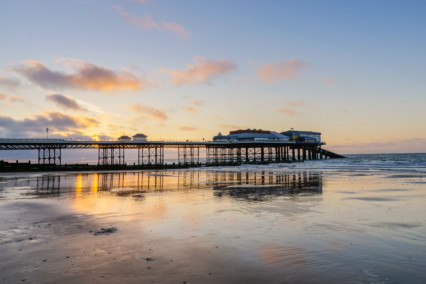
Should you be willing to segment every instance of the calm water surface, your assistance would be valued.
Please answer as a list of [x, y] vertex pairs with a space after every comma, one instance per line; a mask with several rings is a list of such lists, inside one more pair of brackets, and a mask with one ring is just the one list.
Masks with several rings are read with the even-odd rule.
[[[201, 250], [201, 255], [196, 255], [198, 262], [218, 266], [212, 255], [216, 248], [227, 267], [215, 267], [209, 278], [203, 278], [194, 271], [186, 273], [189, 279], [215, 282], [214, 275], [223, 275], [215, 279], [227, 282], [239, 282], [244, 280], [233, 274], [256, 275], [271, 282], [298, 282], [325, 283], [331, 281], [351, 283], [426, 283], [426, 155], [422, 154], [402, 155], [355, 155], [343, 160], [316, 161], [292, 164], [254, 165], [186, 170], [82, 173], [4, 174], [0, 175], [0, 205], [29, 201], [42, 204], [54, 203], [83, 217], [89, 217], [117, 228], [115, 238], [132, 236], [132, 242], [146, 240], [145, 236]], [[3, 247], [14, 234], [3, 223], [0, 243]], [[185, 252], [182, 247], [173, 246], [162, 253], [172, 257]], [[179, 272], [185, 268], [173, 267]], [[132, 253], [139, 254], [136, 248]]]

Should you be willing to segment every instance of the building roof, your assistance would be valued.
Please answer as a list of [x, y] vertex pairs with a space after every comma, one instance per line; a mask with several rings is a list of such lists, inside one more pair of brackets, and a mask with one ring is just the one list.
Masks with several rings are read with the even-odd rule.
[[144, 134], [140, 133], [139, 133], [137, 134], [136, 134], [132, 137], [135, 138], [146, 138], [149, 137]]
[[247, 133], [254, 133], [269, 134], [271, 131], [259, 129], [260, 130], [254, 129], [248, 129], [244, 130], [240, 130], [230, 131], [230, 134], [234, 134]]
[[288, 135], [321, 135], [321, 132], [304, 131], [292, 130], [287, 130], [289, 131], [281, 132], [281, 134]]
[[122, 140], [131, 140], [131, 137], [123, 135], [124, 136], [121, 136], [117, 139]]
[[277, 140], [288, 140], [288, 137], [282, 134], [278, 133], [274, 131], [258, 130], [252, 130], [249, 129], [245, 130], [241, 130], [231, 131], [229, 135], [225, 135], [225, 136], [220, 133], [216, 136], [213, 137], [213, 140], [225, 139], [228, 140], [242, 140], [257, 139], [262, 138], [260, 139]]

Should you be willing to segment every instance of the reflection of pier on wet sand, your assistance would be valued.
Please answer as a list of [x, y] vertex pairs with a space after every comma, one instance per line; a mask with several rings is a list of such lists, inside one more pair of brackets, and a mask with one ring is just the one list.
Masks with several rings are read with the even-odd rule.
[[122, 196], [133, 195], [144, 193], [166, 191], [182, 191], [206, 189], [213, 189], [218, 197], [225, 195], [236, 197], [245, 197], [255, 195], [282, 195], [302, 193], [322, 193], [322, 177], [320, 173], [306, 171], [287, 173], [280, 173], [273, 171], [220, 171], [179, 170], [175, 171], [153, 171], [131, 172], [115, 172], [64, 174], [44, 175], [31, 179], [9, 181], [14, 186], [25, 187], [29, 189], [25, 194], [42, 197], [57, 196], [63, 194], [109, 192]]

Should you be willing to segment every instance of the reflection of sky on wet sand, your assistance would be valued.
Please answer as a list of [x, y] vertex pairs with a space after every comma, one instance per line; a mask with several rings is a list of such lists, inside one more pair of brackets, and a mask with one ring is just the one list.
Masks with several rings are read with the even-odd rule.
[[268, 171], [235, 172], [229, 171], [184, 170], [180, 171], [161, 171], [43, 175], [29, 178], [10, 178], [2, 180], [0, 194], [4, 199], [25, 198], [54, 199], [80, 213], [94, 216], [119, 228], [139, 234], [149, 233], [177, 241], [185, 239], [190, 245], [199, 246], [210, 244], [220, 247], [228, 247], [234, 256], [246, 265], [265, 269], [277, 277], [286, 271], [302, 277], [305, 270], [323, 275], [328, 274], [360, 282], [385, 282], [390, 279], [398, 281], [408, 276], [414, 281], [425, 280], [425, 272], [420, 272], [426, 263], [425, 212], [426, 192], [420, 176], [396, 177], [386, 173], [361, 174], [345, 173], [334, 174], [310, 171], [290, 172]]

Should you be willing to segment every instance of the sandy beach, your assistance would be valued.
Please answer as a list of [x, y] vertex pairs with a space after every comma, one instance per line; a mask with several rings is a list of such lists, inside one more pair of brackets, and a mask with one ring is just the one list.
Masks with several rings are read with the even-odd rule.
[[272, 167], [231, 170], [189, 170], [153, 172], [40, 174], [36, 175], [17, 174], [2, 177], [0, 181], [0, 270], [2, 283], [262, 283], [402, 283], [406, 278], [411, 283], [419, 283], [426, 279], [423, 269], [426, 257], [424, 213], [425, 185], [422, 174], [399, 174], [384, 172], [309, 171], [305, 170], [276, 168]]

